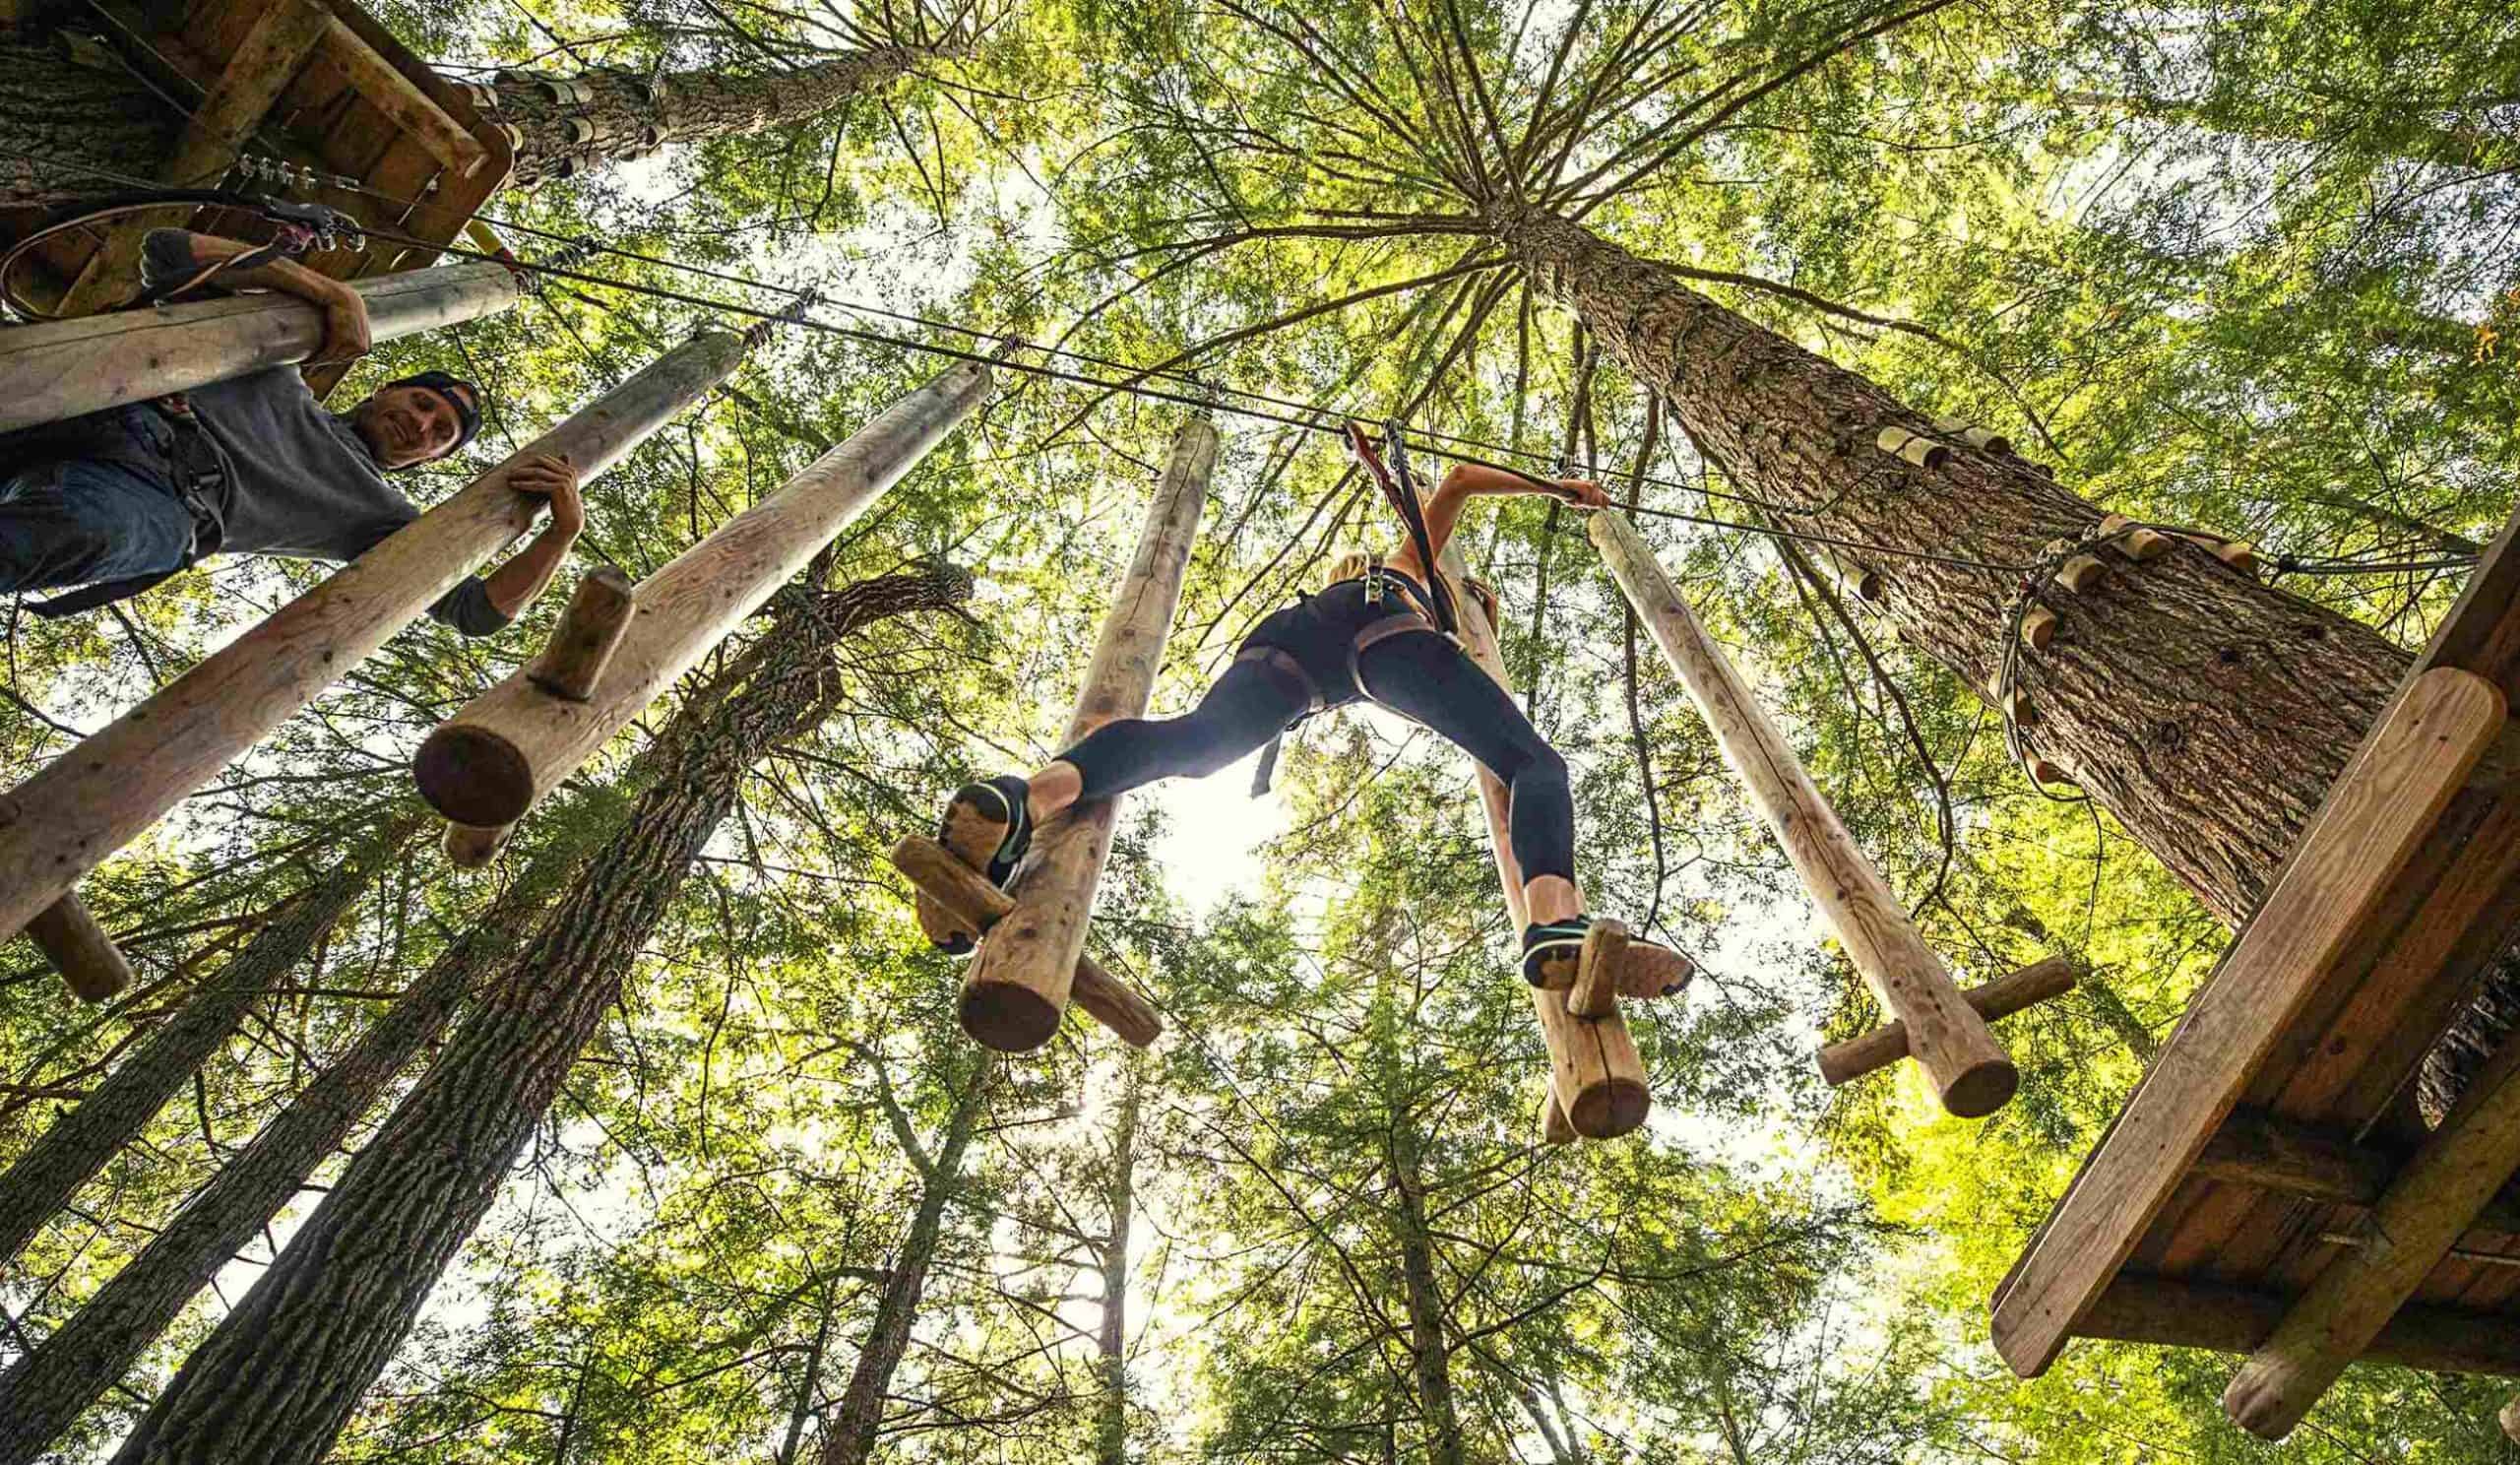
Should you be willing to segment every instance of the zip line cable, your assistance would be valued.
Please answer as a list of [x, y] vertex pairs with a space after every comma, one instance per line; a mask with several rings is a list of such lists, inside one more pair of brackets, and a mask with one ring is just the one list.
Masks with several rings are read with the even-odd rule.
[[[815, 289], [791, 287], [627, 250], [576, 235], [475, 214], [498, 226], [556, 242], [568, 264], [523, 261], [452, 243], [424, 240], [382, 225], [364, 229], [371, 238], [468, 259], [506, 264], [537, 277], [555, 278], [769, 323], [791, 324], [844, 339], [1007, 369], [1038, 378], [1250, 418], [1343, 439], [1348, 412], [1208, 381], [1182, 369], [1140, 367], [1084, 352], [1024, 344], [1025, 350], [1130, 373], [1134, 381], [1108, 378], [814, 318], [802, 309], [811, 302], [984, 341], [1005, 340], [1000, 334], [945, 320], [817, 295]], [[1625, 512], [1695, 526], [2006, 575], [2035, 571], [2038, 562], [2004, 563], [1635, 504]], [[784, 306], [771, 309], [594, 273], [572, 258], [589, 254], [610, 255], [791, 297]], [[1537, 463], [1548, 461], [1544, 454], [1431, 429], [1418, 429], [1416, 447], [1431, 457], [1500, 472], [1544, 485], [1548, 481], [1531, 473], [1441, 445], [1452, 442]], [[2457, 568], [2473, 561], [2452, 559], [2360, 566], [2343, 559], [2299, 560], [2283, 557], [2272, 566], [2280, 572], [2329, 576]], [[1, 146], [0, 155], [88, 174], [128, 187], [161, 189], [166, 186], [79, 162], [40, 159]], [[1765, 513], [1808, 513], [1739, 493], [1647, 477], [1641, 483], [1743, 503]], [[339, 185], [391, 203], [417, 204], [342, 178]], [[1147, 385], [1149, 377], [1182, 382], [1189, 392]], [[1219, 401], [1220, 394], [1240, 397], [1279, 411]]]

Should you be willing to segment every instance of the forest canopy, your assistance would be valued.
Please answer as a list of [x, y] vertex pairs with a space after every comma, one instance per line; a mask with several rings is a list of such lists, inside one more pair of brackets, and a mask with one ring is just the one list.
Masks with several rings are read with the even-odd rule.
[[[2502, 1461], [2508, 1381], [2361, 1364], [2278, 1445], [2224, 1419], [2228, 1356], [2092, 1341], [2023, 1381], [1988, 1342], [1987, 1300], [2149, 1064], [2510, 512], [2520, 447], [2520, 12], [2488, 0], [2227, 0], [2180, 8], [2016, 0], [1557, 0], [1544, 4], [1120, 0], [376, 0], [367, 13], [507, 127], [516, 167], [478, 215], [529, 272], [515, 308], [375, 344], [328, 404], [429, 370], [480, 385], [478, 435], [394, 481], [432, 506], [705, 331], [756, 333], [741, 360], [585, 485], [585, 525], [554, 584], [495, 637], [414, 617], [78, 886], [135, 972], [112, 1001], [78, 1004], [31, 942], [8, 945], [0, 994], [0, 1460], [1458, 1462]], [[1914, 1060], [1831, 1088], [1812, 1056], [1890, 1018], [1568, 501], [1476, 499], [1454, 542], [1487, 588], [1511, 698], [1566, 765], [1584, 902], [1695, 964], [1685, 991], [1622, 1003], [1653, 1108], [1624, 1137], [1544, 1143], [1550, 1069], [1472, 759], [1390, 707], [1343, 707], [1290, 731], [1265, 793], [1248, 757], [1121, 802], [1086, 949], [1163, 1020], [1144, 1050], [1076, 1013], [1033, 1052], [992, 1052], [957, 1022], [967, 961], [931, 946], [890, 852], [966, 784], [1060, 753], [1095, 646], [1185, 428], [1219, 434], [1150, 705], [1185, 714], [1258, 625], [1404, 532], [1342, 436], [1392, 429], [1427, 492], [1459, 462], [1599, 483], [1634, 527], [1935, 956], [1964, 987], [2060, 957], [2074, 987], [1997, 1024], [2019, 1090], [1988, 1115], [1957, 1117]], [[457, 864], [411, 770], [433, 728], [530, 669], [585, 571], [648, 582], [892, 410], [976, 385], [942, 429], [472, 864]], [[132, 599], [66, 619], [11, 607], [0, 743], [14, 787], [313, 589], [337, 564], [229, 552]], [[0, 203], [57, 205], [155, 178], [181, 118], [117, 50], [125, 6], [0, 0]], [[2166, 594], [2105, 548], [2116, 599], [2039, 597], [2096, 513], [2177, 532]], [[1942, 498], [1920, 499], [1878, 421], [1974, 432]], [[2436, 1121], [2482, 1054], [2441, 1052], [2423, 1075]], [[2053, 660], [2023, 621], [2052, 602]]]

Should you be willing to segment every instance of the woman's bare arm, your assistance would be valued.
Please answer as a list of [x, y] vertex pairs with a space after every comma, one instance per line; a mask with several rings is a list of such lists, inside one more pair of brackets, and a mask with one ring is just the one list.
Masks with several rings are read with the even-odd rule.
[[[1551, 483], [1480, 465], [1457, 464], [1445, 474], [1435, 492], [1424, 501], [1424, 512], [1431, 550], [1440, 559], [1471, 497], [1544, 494], [1558, 497], [1575, 507], [1588, 510], [1607, 506], [1607, 496], [1591, 480], [1576, 478], [1558, 479]], [[1404, 539], [1397, 552], [1388, 561], [1392, 568], [1424, 581], [1428, 567], [1418, 561], [1415, 543]]]

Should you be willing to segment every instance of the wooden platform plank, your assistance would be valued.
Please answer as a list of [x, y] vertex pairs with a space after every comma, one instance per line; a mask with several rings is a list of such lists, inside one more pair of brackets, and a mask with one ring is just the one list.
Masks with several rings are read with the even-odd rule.
[[2468, 672], [2435, 668], [2404, 685], [2331, 791], [2283, 875], [2135, 1091], [2117, 1124], [2089, 1161], [1993, 1308], [1992, 1331], [1999, 1353], [2025, 1377], [2046, 1370], [2070, 1334], [2078, 1315], [2097, 1300], [2217, 1128], [2257, 1076], [2284, 1029], [2321, 990], [2336, 959], [2420, 847], [2441, 810], [2503, 728], [2504, 700], [2491, 684]]
[[[2079, 1336], [2244, 1353], [2253, 1350], [2271, 1333], [2292, 1303], [2287, 1296], [2243, 1288], [2173, 1281], [2129, 1273], [2118, 1278], [2096, 1300], [2074, 1331]], [[2372, 1360], [2442, 1371], [2520, 1377], [2520, 1332], [2496, 1315], [2444, 1307], [2413, 1306], [2401, 1310], [2373, 1341], [2364, 1355]]]
[[[2432, 1136], [2394, 1178], [2359, 1234], [2367, 1244], [2344, 1246], [2334, 1261], [2295, 1302], [2271, 1336], [2255, 1350], [2224, 1394], [2226, 1414], [2261, 1437], [2283, 1439], [2434, 1270], [2520, 1164], [2520, 1033], [2505, 1039]], [[2443, 668], [2426, 676], [2461, 676], [2500, 704], [2500, 693], [2481, 677]]]

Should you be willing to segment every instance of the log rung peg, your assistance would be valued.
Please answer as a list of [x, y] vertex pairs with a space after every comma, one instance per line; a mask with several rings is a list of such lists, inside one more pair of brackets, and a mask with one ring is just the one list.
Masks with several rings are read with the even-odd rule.
[[2192, 537], [2208, 548], [2218, 560], [2244, 574], [2255, 575], [2256, 555], [2253, 544], [2245, 541], [2213, 539], [2209, 537]]
[[2076, 554], [2065, 560], [2054, 576], [2056, 583], [2067, 591], [2081, 593], [2089, 590], [2105, 577], [2107, 568], [2103, 561], [2089, 554]]
[[628, 630], [636, 608], [634, 588], [623, 571], [604, 565], [582, 576], [545, 648], [526, 671], [531, 679], [549, 694], [571, 701], [586, 702]]
[[1962, 440], [1973, 446], [1994, 454], [2007, 455], [2012, 453], [2013, 447], [2008, 437], [1984, 427], [1972, 425], [1965, 428], [1961, 433]]
[[2121, 515], [2111, 514], [2104, 517], [2099, 530], [2118, 551], [2135, 562], [2149, 562], [2169, 552], [2174, 542], [2170, 537], [2148, 529], [2130, 527], [2130, 521]]
[[75, 892], [66, 894], [27, 923], [26, 933], [40, 948], [80, 1001], [91, 1004], [103, 1002], [132, 987], [134, 972], [107, 932]]
[[451, 864], [460, 869], [472, 869], [485, 866], [493, 860], [513, 829], [513, 825], [488, 828], [450, 822], [446, 824], [441, 843], [443, 853]]
[[[920, 890], [983, 935], [1015, 907], [1013, 900], [931, 839], [912, 834], [897, 841], [888, 858]], [[1072, 1002], [1101, 1024], [1133, 1047], [1146, 1048], [1162, 1035], [1161, 1017], [1135, 991], [1108, 974], [1091, 954], [1081, 955], [1075, 968]]]
[[2035, 651], [2044, 651], [2053, 642], [2059, 622], [2054, 612], [2044, 606], [2033, 605], [2025, 611], [2020, 624], [2020, 636], [2024, 645]]
[[1815, 549], [1819, 560], [1830, 573], [1844, 594], [1851, 594], [1868, 603], [1881, 601], [1886, 590], [1883, 578], [1878, 572], [1858, 562], [1850, 556], [1828, 545], [1817, 545]]
[[1948, 462], [1950, 449], [1946, 446], [1904, 427], [1889, 426], [1881, 428], [1876, 437], [1876, 444], [1881, 451], [1893, 454], [1912, 465], [1927, 469], [1938, 469]]
[[1578, 972], [1567, 998], [1568, 1010], [1576, 1016], [1589, 1019], [1608, 1017], [1617, 1010], [1618, 979], [1629, 945], [1629, 932], [1622, 923], [1612, 920], [1596, 920], [1586, 933], [1579, 957]]
[[2076, 782], [2062, 765], [2044, 757], [2033, 755], [2027, 759], [2028, 772], [2035, 782], [2043, 786], [2055, 787], [2078, 787]]
[[1990, 680], [1983, 689], [1986, 702], [2000, 711], [2017, 727], [2034, 726], [2038, 720], [2036, 708], [2029, 700], [2025, 691], [2017, 685], [2007, 690]]
[[[1960, 993], [1969, 1007], [1990, 1022], [2073, 990], [2080, 977], [2069, 960], [2053, 956]], [[1822, 1049], [1817, 1058], [1824, 1080], [1834, 1088], [1869, 1073], [1892, 1065], [1909, 1055], [1909, 1036], [1904, 1023], [1892, 1021], [1857, 1037]]]
[[1579, 1136], [1558, 1101], [1553, 1084], [1544, 1080], [1539, 1118], [1539, 1133], [1542, 1144], [1554, 1147], [1572, 1144]]

